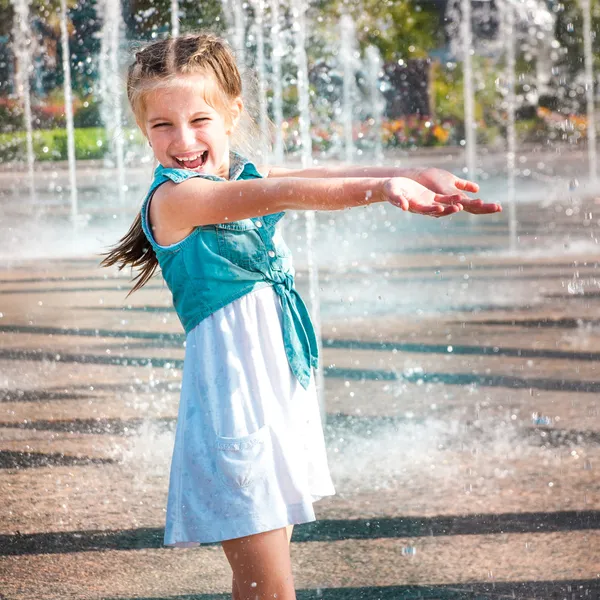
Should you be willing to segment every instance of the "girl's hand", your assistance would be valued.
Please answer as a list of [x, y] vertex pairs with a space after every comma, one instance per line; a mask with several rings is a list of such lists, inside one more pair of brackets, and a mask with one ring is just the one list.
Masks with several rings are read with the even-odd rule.
[[383, 186], [383, 193], [386, 200], [404, 210], [418, 214], [440, 217], [453, 214], [463, 209], [460, 193], [444, 194], [437, 194], [414, 180], [403, 177], [395, 177], [386, 180]]
[[472, 199], [465, 192], [478, 193], [479, 187], [476, 183], [460, 178], [445, 170], [436, 168], [426, 168], [417, 172], [415, 176], [415, 180], [433, 192], [444, 195], [449, 195], [458, 194], [460, 203], [465, 211], [474, 214], [486, 214], [498, 212], [502, 210], [501, 205], [493, 203], [485, 203], [480, 199]]

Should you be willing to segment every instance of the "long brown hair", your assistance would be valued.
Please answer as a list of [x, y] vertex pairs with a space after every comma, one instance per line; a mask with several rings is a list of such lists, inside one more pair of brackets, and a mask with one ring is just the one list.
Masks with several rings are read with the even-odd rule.
[[[145, 101], [147, 93], [176, 79], [177, 76], [200, 73], [210, 77], [216, 85], [205, 86], [208, 97], [204, 100], [216, 109], [223, 109], [229, 105], [232, 100], [242, 95], [242, 82], [232, 51], [224, 40], [209, 32], [187, 34], [150, 43], [135, 54], [135, 61], [129, 66], [127, 82], [127, 93], [129, 102], [138, 124], [145, 134], [142, 125], [145, 113]], [[100, 266], [107, 267], [117, 264], [119, 271], [128, 265], [139, 270], [138, 274], [131, 280], [136, 283], [128, 295], [141, 288], [152, 276], [158, 266], [157, 256], [142, 229], [141, 215], [139, 212], [126, 235], [108, 252], [101, 255], [106, 257], [101, 261]]]

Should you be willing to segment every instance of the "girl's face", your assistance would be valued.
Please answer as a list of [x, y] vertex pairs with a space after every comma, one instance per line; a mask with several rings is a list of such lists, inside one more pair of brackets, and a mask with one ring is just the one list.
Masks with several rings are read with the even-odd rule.
[[162, 166], [169, 168], [182, 168], [215, 175], [225, 178], [229, 177], [229, 136], [239, 120], [243, 104], [239, 98], [232, 102], [229, 114], [215, 109], [204, 100], [207, 85], [216, 85], [202, 74], [178, 76], [176, 80], [147, 94], [145, 104], [145, 114], [143, 123], [139, 123], [146, 135], [156, 158]]

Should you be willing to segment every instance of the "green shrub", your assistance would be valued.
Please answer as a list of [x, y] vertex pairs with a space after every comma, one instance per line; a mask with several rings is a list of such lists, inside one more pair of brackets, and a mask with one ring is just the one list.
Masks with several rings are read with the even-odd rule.
[[[33, 130], [33, 148], [36, 161], [68, 160], [67, 133], [65, 129], [53, 129], [49, 130]], [[102, 158], [108, 152], [108, 143], [106, 132], [103, 128], [87, 128], [85, 129], [75, 129], [74, 135], [75, 149], [75, 156], [77, 160]], [[20, 132], [0, 134], [0, 161], [26, 160], [26, 132]]]

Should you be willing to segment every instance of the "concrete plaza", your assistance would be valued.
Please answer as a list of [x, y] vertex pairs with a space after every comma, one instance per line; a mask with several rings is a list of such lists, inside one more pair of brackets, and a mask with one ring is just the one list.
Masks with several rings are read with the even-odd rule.
[[[338, 494], [315, 504], [318, 522], [296, 527], [291, 547], [298, 598], [333, 598], [341, 600], [487, 598], [590, 599], [600, 597], [600, 297], [596, 235], [600, 230], [600, 200], [590, 194], [551, 200], [543, 193], [539, 199], [518, 205], [518, 241], [512, 251], [508, 237], [508, 212], [476, 220], [463, 213], [446, 222], [377, 210], [320, 215], [318, 243], [327, 421], [325, 429], [331, 468]], [[135, 600], [227, 598], [232, 575], [219, 545], [182, 549], [162, 548], [168, 474], [185, 340], [160, 276], [128, 299], [128, 274], [98, 268], [98, 257], [90, 253], [51, 258], [20, 258], [17, 251], [0, 268], [0, 598], [8, 600]], [[291, 249], [299, 254], [297, 285], [307, 298], [302, 218], [290, 218], [285, 231]], [[8, 199], [14, 215], [27, 212]], [[11, 231], [25, 241], [26, 233]]]

